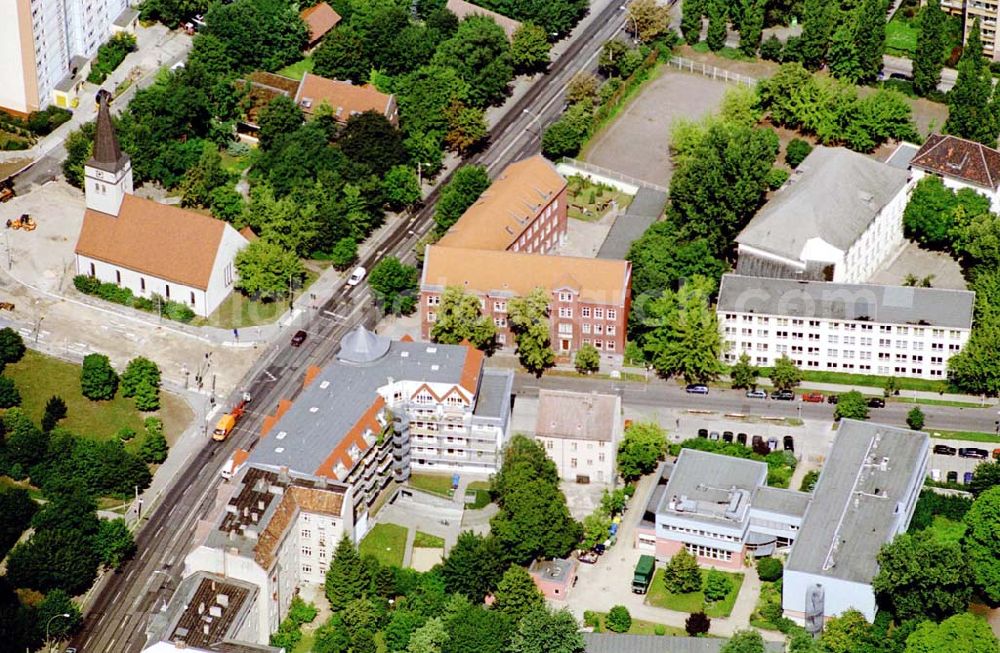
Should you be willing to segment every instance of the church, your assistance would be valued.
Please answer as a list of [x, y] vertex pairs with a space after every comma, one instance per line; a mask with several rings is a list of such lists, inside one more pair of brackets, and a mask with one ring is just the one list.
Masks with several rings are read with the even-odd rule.
[[128, 155], [121, 150], [110, 115], [108, 94], [102, 92], [98, 98], [99, 106], [92, 156], [84, 167], [86, 210], [75, 250], [77, 274], [90, 276], [131, 290], [135, 296], [148, 297], [155, 295], [189, 306], [198, 316], [208, 317], [232, 291], [237, 278], [234, 261], [237, 253], [249, 243], [249, 239], [224, 221], [203, 214], [134, 196], [131, 162]]

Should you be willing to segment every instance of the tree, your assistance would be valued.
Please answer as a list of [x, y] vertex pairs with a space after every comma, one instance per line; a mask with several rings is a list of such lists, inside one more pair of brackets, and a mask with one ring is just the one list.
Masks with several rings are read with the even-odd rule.
[[444, 653], [463, 653], [474, 650], [478, 653], [505, 653], [514, 627], [507, 616], [500, 612], [477, 605], [466, 604], [451, 612], [446, 621], [449, 639], [444, 648]]
[[813, 148], [807, 141], [797, 138], [793, 138], [786, 147], [785, 158], [786, 163], [793, 169], [797, 168], [806, 157], [811, 153]]
[[765, 649], [763, 638], [759, 632], [755, 630], [742, 630], [735, 633], [720, 649], [720, 653], [764, 653]]
[[619, 474], [628, 482], [636, 479], [655, 470], [659, 461], [663, 460], [667, 451], [666, 434], [660, 425], [655, 422], [635, 422], [626, 430], [623, 438], [619, 445], [617, 456], [617, 463]]
[[756, 387], [759, 374], [759, 369], [751, 364], [751, 357], [745, 352], [743, 352], [737, 362], [730, 371], [730, 376], [732, 387], [738, 389], [751, 389]]
[[994, 603], [1000, 601], [1000, 540], [995, 536], [1000, 525], [1000, 487], [995, 486], [980, 493], [965, 516], [966, 532], [964, 541], [965, 559], [971, 568], [971, 576], [977, 587]]
[[953, 653], [1000, 653], [1000, 646], [987, 621], [978, 616], [966, 612], [952, 616], [938, 624], [931, 621], [922, 621], [906, 640], [905, 653], [936, 653], [942, 651]]
[[205, 15], [205, 33], [217, 37], [225, 46], [227, 52], [240, 71], [260, 69], [267, 70], [276, 70], [299, 59], [308, 39], [308, 29], [296, 10], [281, 0], [237, 0], [227, 4], [212, 4]]
[[565, 556], [576, 546], [582, 534], [582, 526], [573, 519], [566, 504], [566, 499], [556, 484], [544, 480], [536, 479], [521, 483], [502, 498], [499, 512], [491, 519], [490, 524], [501, 550], [506, 552], [508, 559], [517, 563], [525, 564], [538, 557], [552, 558]]
[[995, 460], [993, 461], [985, 461], [978, 464], [974, 470], [972, 479], [967, 489], [975, 498], [984, 492], [989, 489], [1000, 484], [1000, 461]]
[[823, 0], [805, 0], [803, 8], [802, 32], [799, 40], [802, 64], [809, 70], [818, 70], [824, 61], [832, 32], [835, 6]]
[[998, 133], [997, 121], [991, 110], [990, 104], [992, 87], [991, 74], [984, 58], [980, 30], [980, 24], [977, 18], [968, 34], [963, 52], [958, 64], [958, 75], [954, 86], [947, 95], [949, 114], [943, 129], [947, 133], [980, 142], [991, 147], [995, 147]]
[[690, 637], [695, 637], [707, 634], [710, 631], [711, 619], [702, 611], [694, 613], [692, 613], [685, 619], [685, 630]]
[[505, 614], [511, 618], [512, 623], [518, 623], [527, 614], [535, 610], [544, 609], [544, 598], [526, 569], [518, 565], [512, 565], [504, 573], [497, 586], [494, 596], [493, 608]]
[[903, 221], [905, 235], [932, 250], [947, 250], [952, 246], [953, 238], [955, 210], [958, 204], [955, 192], [945, 186], [942, 179], [932, 174], [918, 181], [913, 190], [904, 212]]
[[294, 251], [289, 251], [278, 244], [262, 239], [258, 239], [239, 251], [235, 259], [235, 264], [239, 277], [236, 286], [250, 296], [267, 300], [274, 300], [288, 295], [292, 290], [293, 284], [301, 280], [305, 273], [301, 262]]
[[637, 0], [628, 5], [627, 11], [630, 19], [626, 21], [626, 28], [631, 29], [635, 38], [641, 43], [649, 43], [669, 30], [670, 12], [668, 5], [661, 5], [652, 0]]
[[345, 535], [338, 544], [334, 553], [334, 557], [327, 572], [325, 579], [325, 593], [330, 603], [331, 610], [336, 611], [342, 610], [351, 602], [364, 596], [370, 585], [370, 580], [367, 576], [366, 569], [362, 564], [356, 548], [349, 538]]
[[593, 107], [592, 103], [581, 102], [570, 106], [568, 110], [545, 130], [542, 137], [542, 152], [550, 158], [556, 159], [565, 156], [574, 156], [586, 140], [593, 126]]
[[744, 55], [752, 57], [756, 55], [757, 51], [761, 44], [762, 30], [764, 24], [765, 4], [764, 0], [743, 0], [739, 24], [739, 31], [740, 35], [739, 48]]
[[597, 372], [600, 367], [600, 353], [591, 343], [584, 343], [577, 352], [574, 361], [574, 366], [580, 374]]
[[530, 372], [540, 376], [543, 371], [554, 364], [555, 354], [551, 347], [549, 313], [549, 293], [544, 289], [538, 286], [524, 296], [510, 299], [508, 303], [508, 312], [511, 330], [514, 334], [520, 363]]
[[382, 180], [382, 189], [386, 202], [392, 210], [398, 211], [411, 207], [419, 201], [422, 195], [420, 185], [415, 171], [410, 167], [403, 165], [396, 165], [387, 172]]
[[719, 280], [728, 267], [725, 261], [715, 255], [714, 248], [705, 238], [688, 239], [680, 234], [676, 223], [668, 220], [655, 222], [632, 244], [626, 257], [632, 264], [632, 283], [633, 297], [659, 297], [665, 288], [675, 288], [683, 281], [699, 276], [712, 280]]
[[441, 191], [435, 210], [434, 218], [439, 232], [443, 233], [448, 230], [491, 184], [485, 167], [466, 165], [457, 169], [450, 180]]
[[907, 424], [912, 430], [916, 430], [918, 431], [923, 429], [925, 421], [925, 417], [923, 412], [920, 408], [915, 406], [908, 412], [906, 420]]
[[141, 411], [151, 411], [159, 409], [159, 390], [161, 379], [161, 373], [155, 362], [143, 357], [138, 357], [129, 361], [121, 378], [121, 386], [124, 397], [136, 397], [136, 407]]
[[702, 576], [695, 557], [688, 553], [685, 547], [673, 555], [664, 569], [663, 580], [668, 591], [674, 593], [688, 593], [700, 591], [702, 587]]
[[575, 618], [566, 610], [551, 612], [544, 608], [529, 611], [517, 625], [517, 628], [512, 637], [507, 653], [583, 653], [585, 649], [584, 641]]
[[[0, 332], [0, 360], [4, 365], [19, 362], [24, 355], [26, 350], [21, 334], [9, 327], [4, 327]], [[3, 367], [0, 367], [1, 372]]]
[[595, 512], [586, 516], [582, 522], [583, 528], [583, 537], [580, 543], [580, 548], [586, 550], [592, 549], [598, 544], [605, 541], [608, 537], [612, 521], [610, 516], [601, 512]]
[[444, 137], [445, 144], [451, 149], [460, 154], [465, 154], [485, 141], [488, 136], [488, 128], [485, 113], [481, 108], [467, 106], [456, 98], [445, 111], [448, 127]]
[[866, 397], [859, 392], [853, 390], [839, 396], [834, 414], [836, 421], [844, 418], [860, 420], [868, 419], [869, 413], [869, 409]]
[[913, 88], [918, 95], [925, 96], [936, 91], [941, 77], [945, 47], [944, 32], [947, 16], [941, 8], [938, 0], [929, 0], [920, 11], [917, 23], [919, 34], [916, 41], [916, 48], [913, 60]]
[[649, 361], [659, 374], [666, 377], [676, 375], [682, 376], [687, 383], [703, 383], [716, 379], [724, 368], [719, 358], [723, 345], [722, 336], [717, 314], [709, 305], [709, 297], [714, 287], [714, 281], [696, 275], [676, 291], [667, 290], [657, 299], [649, 301], [643, 307], [647, 316], [642, 320], [642, 328], [647, 330], [640, 340]]
[[790, 390], [796, 387], [800, 384], [803, 377], [802, 372], [787, 355], [782, 355], [776, 362], [770, 374], [771, 383], [779, 390]]
[[[396, 608], [392, 611], [389, 621], [383, 630], [386, 645], [389, 651], [405, 651], [414, 632], [428, 620], [425, 616], [409, 609]], [[345, 653], [349, 646], [349, 642], [346, 642], [343, 649]], [[316, 653], [324, 653], [322, 650]]]
[[136, 545], [132, 535], [126, 525], [124, 519], [101, 520], [96, 536], [94, 540], [94, 548], [101, 563], [111, 569], [120, 569], [123, 564], [135, 554]]
[[760, 47], [760, 54], [761, 58], [767, 61], [774, 61], [776, 62], [781, 60], [783, 45], [776, 35], [772, 33], [767, 40], [764, 40]]
[[[38, 606], [36, 621], [40, 628], [44, 623], [47, 637], [48, 636], [52, 642], [67, 639], [77, 631], [82, 624], [82, 615], [79, 607], [65, 591], [56, 589], [47, 593], [42, 601]], [[56, 615], [69, 615], [56, 618]], [[45, 641], [47, 646], [50, 641]]]
[[710, 601], [720, 601], [726, 598], [726, 597], [732, 589], [732, 584], [728, 577], [722, 572], [714, 569], [710, 569], [705, 576], [704, 591], [705, 598]]
[[977, 320], [977, 324], [964, 348], [948, 360], [948, 382], [964, 393], [997, 396], [1000, 391], [1000, 358], [997, 354], [1000, 350], [1000, 316], [987, 316], [983, 319]]
[[593, 103], [597, 96], [600, 84], [599, 80], [594, 74], [584, 71], [578, 71], [570, 80], [566, 88], [566, 101], [571, 104], [583, 102], [589, 102]]
[[861, 612], [855, 609], [850, 609], [828, 621], [820, 640], [823, 650], [832, 653], [855, 653], [861, 651], [873, 651], [878, 650], [874, 645], [875, 636], [872, 626]]
[[332, 79], [349, 80], [357, 84], [367, 81], [371, 67], [371, 61], [365, 50], [365, 43], [360, 34], [349, 25], [341, 25], [326, 35], [313, 55], [315, 74]]
[[463, 287], [455, 286], [445, 287], [430, 334], [432, 341], [444, 344], [458, 344], [467, 339], [476, 348], [489, 352], [496, 347], [496, 326], [491, 318], [482, 314], [478, 297], [464, 291]]
[[162, 421], [154, 417], [150, 417], [145, 420], [145, 426], [146, 434], [140, 446], [139, 455], [143, 462], [151, 464], [162, 464], [166, 459], [168, 454], [169, 448], [168, 444], [162, 430]]
[[622, 605], [616, 605], [611, 608], [604, 622], [610, 631], [618, 633], [625, 633], [631, 628], [632, 622], [631, 616], [627, 608]]
[[559, 475], [555, 464], [538, 442], [521, 434], [514, 434], [503, 453], [501, 469], [491, 479], [491, 495], [501, 507], [506, 503], [506, 498], [518, 491], [524, 483], [534, 480], [538, 480], [552, 486], [559, 486]]
[[469, 86], [469, 99], [473, 106], [484, 107], [500, 101], [506, 93], [508, 83], [513, 77], [510, 48], [506, 34], [491, 18], [473, 15], [463, 20], [453, 36], [439, 45], [431, 62], [436, 65], [452, 67]]
[[880, 604], [891, 609], [896, 618], [905, 619], [926, 617], [941, 619], [966, 609], [971, 593], [969, 567], [957, 543], [928, 538], [919, 538], [906, 533], [896, 537], [892, 542], [882, 547], [878, 555], [879, 571], [873, 582], [873, 587]]
[[495, 589], [505, 570], [504, 555], [493, 538], [480, 536], [470, 531], [463, 531], [458, 537], [456, 542], [442, 563], [440, 572], [445, 584], [446, 591], [451, 594], [461, 594], [477, 604], [481, 603], [487, 594]]
[[857, 25], [855, 33], [855, 39], [859, 65], [862, 72], [862, 80], [867, 81], [875, 80], [882, 67], [882, 63], [885, 50], [885, 34], [887, 13], [885, 3], [881, 0], [862, 0], [858, 13]]
[[513, 34], [510, 47], [510, 57], [515, 69], [520, 72], [532, 72], [543, 68], [548, 64], [550, 45], [548, 41], [548, 35], [544, 29], [530, 23], [523, 23]]
[[332, 265], [339, 270], [344, 270], [353, 264], [358, 259], [358, 245], [356, 239], [349, 237], [340, 238], [331, 251], [330, 258]]
[[302, 125], [304, 118], [302, 111], [292, 99], [284, 95], [276, 95], [261, 111], [258, 120], [259, 127], [258, 138], [260, 147], [264, 150], [268, 150], [277, 146], [285, 136], [294, 132]]
[[418, 271], [412, 266], [402, 264], [397, 257], [388, 257], [379, 261], [372, 270], [369, 277], [369, 284], [377, 301], [386, 313], [398, 315], [408, 315], [416, 309], [416, 297], [418, 290]]
[[705, 0], [706, 4], [706, 13], [708, 17], [708, 26], [706, 36], [706, 42], [710, 50], [716, 52], [720, 50], [725, 46], [728, 24], [728, 12], [725, 0]]
[[706, 0], [683, 0], [682, 7], [681, 29], [682, 35], [689, 45], [694, 45], [700, 41]]
[[428, 620], [411, 635], [406, 651], [409, 653], [441, 653], [443, 645], [448, 641], [448, 634], [440, 617], [436, 617]]
[[91, 585], [96, 574], [99, 559], [90, 546], [81, 546], [80, 533], [70, 530], [44, 529], [35, 532], [30, 539], [17, 545], [7, 557], [7, 579], [17, 587], [34, 589], [43, 592], [60, 589], [71, 595], [81, 594]]
[[782, 577], [783, 571], [783, 565], [780, 559], [771, 557], [765, 557], [757, 559], [757, 565], [758, 575], [762, 581], [771, 582], [777, 581]]
[[377, 111], [369, 110], [349, 118], [338, 141], [339, 148], [351, 161], [364, 166], [374, 174], [380, 176], [384, 175], [395, 166], [403, 164], [407, 158], [401, 134], [383, 114]]
[[21, 396], [15, 384], [14, 380], [8, 377], [0, 376], [0, 408], [9, 408], [21, 405]]
[[117, 391], [118, 383], [118, 377], [111, 365], [108, 356], [94, 353], [84, 357], [81, 372], [81, 391], [84, 396], [92, 400], [105, 400], [112, 399]]
[[230, 183], [230, 175], [221, 166], [221, 156], [216, 145], [210, 142], [205, 142], [199, 161], [185, 172], [181, 185], [183, 206], [199, 206], [206, 207], [211, 205], [214, 190]]

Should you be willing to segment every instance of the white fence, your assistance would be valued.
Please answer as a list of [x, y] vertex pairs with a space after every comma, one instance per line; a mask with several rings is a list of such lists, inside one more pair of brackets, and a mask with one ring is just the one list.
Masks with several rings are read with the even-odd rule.
[[696, 62], [682, 57], [672, 57], [668, 62], [669, 65], [684, 71], [699, 74], [715, 79], [730, 83], [751, 86], [756, 85], [758, 79], [713, 66], [708, 64]]
[[633, 195], [642, 187], [662, 192], [667, 192], [666, 188], [613, 170], [575, 159], [564, 157], [557, 165], [557, 170], [562, 174], [567, 176], [577, 174], [588, 178], [594, 181], [606, 183], [628, 194]]

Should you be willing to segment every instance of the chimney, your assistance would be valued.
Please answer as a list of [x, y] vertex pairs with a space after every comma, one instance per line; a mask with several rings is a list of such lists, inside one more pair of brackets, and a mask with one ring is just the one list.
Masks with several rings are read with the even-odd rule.
[[200, 602], [197, 610], [199, 615], [203, 614], [205, 610], [205, 606], [204, 602]]
[[217, 602], [220, 606], [224, 607], [229, 607], [229, 596], [226, 594], [217, 594]]
[[290, 483], [291, 479], [289, 473], [289, 469], [286, 465], [279, 468], [278, 482], [286, 485]]

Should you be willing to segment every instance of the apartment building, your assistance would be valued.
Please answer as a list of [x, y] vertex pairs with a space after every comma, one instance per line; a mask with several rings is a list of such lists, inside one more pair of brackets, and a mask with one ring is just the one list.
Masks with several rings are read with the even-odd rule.
[[552, 298], [549, 306], [552, 346], [557, 354], [569, 355], [585, 344], [592, 344], [605, 355], [620, 357], [624, 351], [628, 313], [630, 305], [631, 265], [628, 261], [541, 255], [508, 251], [459, 249], [437, 245], [426, 248], [421, 281], [420, 312], [422, 338], [429, 339], [445, 289], [453, 285], [479, 297], [482, 313], [495, 321], [500, 347], [511, 347], [515, 345], [508, 318], [508, 300], [526, 295], [536, 288], [543, 288]]
[[732, 364], [745, 352], [756, 366], [771, 366], [783, 355], [790, 357], [799, 368], [866, 374], [899, 376], [942, 380], [946, 377], [948, 360], [962, 349], [970, 337], [975, 292], [927, 288], [830, 283], [756, 277], [728, 274], [723, 276], [716, 308], [726, 345], [722, 359]]
[[615, 463], [618, 445], [623, 432], [621, 396], [542, 389], [539, 393], [534, 437], [544, 448], [549, 458], [555, 462], [560, 479], [585, 483], [612, 484], [616, 478]]
[[878, 571], [877, 554], [882, 546], [907, 529], [923, 484], [929, 457], [930, 443], [928, 434], [902, 428], [851, 420], [842, 420], [830, 453], [823, 466], [796, 540], [784, 569], [782, 600], [785, 616], [805, 625], [812, 633], [821, 630], [825, 619], [839, 615], [849, 609], [859, 610], [870, 621], [874, 621], [877, 605], [871, 583]]
[[767, 465], [762, 462], [683, 448], [670, 471], [665, 488], [654, 494], [647, 512], [654, 512], [654, 520], [642, 522], [637, 532], [637, 547], [655, 552], [658, 561], [664, 562], [684, 548], [701, 564], [724, 569], [740, 569], [747, 555], [763, 556], [791, 546], [797, 537], [810, 497], [807, 493], [767, 487]]
[[127, 0], [0, 0], [0, 71], [0, 108], [23, 116], [51, 104], [58, 89], [65, 91], [103, 42], [111, 36], [116, 20], [130, 11]]
[[1000, 16], [1000, 4], [995, 0], [941, 0], [940, 6], [943, 10], [952, 15], [961, 17], [965, 30], [966, 39], [977, 18], [979, 20], [984, 57], [997, 61], [999, 56], [997, 49], [997, 23]]
[[470, 206], [437, 244], [442, 247], [535, 253], [546, 253], [563, 242], [567, 231], [567, 182], [556, 170], [554, 165], [540, 154], [508, 165], [474, 204]]
[[945, 186], [957, 190], [968, 188], [990, 199], [991, 211], [1000, 212], [1000, 151], [975, 142], [949, 135], [931, 134], [909, 162], [914, 181], [917, 181], [927, 175], [935, 175], [941, 178]]
[[855, 283], [866, 282], [903, 244], [902, 217], [912, 185], [907, 171], [846, 149], [817, 146], [794, 172], [789, 180], [757, 214], [737, 237], [738, 249], [737, 273], [747, 275]]

